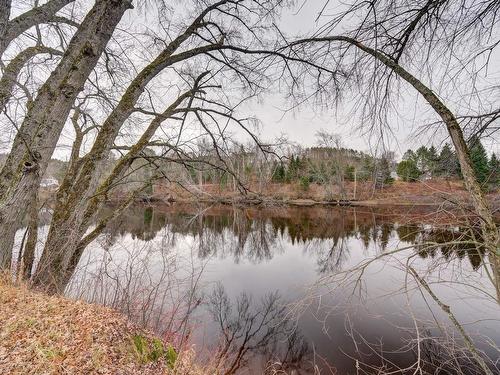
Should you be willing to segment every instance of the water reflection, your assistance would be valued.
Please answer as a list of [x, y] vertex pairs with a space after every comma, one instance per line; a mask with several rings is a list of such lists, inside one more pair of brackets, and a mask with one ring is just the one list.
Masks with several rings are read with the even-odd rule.
[[287, 315], [285, 306], [278, 292], [268, 293], [258, 301], [253, 301], [252, 297], [244, 292], [231, 301], [220, 282], [209, 297], [208, 308], [212, 318], [218, 327], [218, 342], [216, 358], [217, 367], [222, 370], [222, 374], [233, 374], [242, 368], [247, 367], [252, 359], [258, 358], [263, 361], [264, 372], [275, 373], [279, 371], [293, 371], [297, 374], [311, 372], [310, 360], [311, 350], [300, 333]]
[[[374, 246], [380, 254], [386, 251], [391, 236], [396, 234], [399, 240], [415, 245], [421, 257], [435, 257], [439, 253], [448, 259], [453, 255], [463, 258], [467, 256], [475, 270], [479, 268], [484, 250], [477, 246], [481, 235], [480, 231], [467, 228], [444, 226], [436, 227], [440, 219], [417, 224], [423, 214], [418, 211], [403, 217], [403, 223], [394, 222], [394, 216], [387, 216], [371, 210], [351, 208], [338, 208], [334, 209], [320, 208], [280, 208], [258, 209], [223, 206], [198, 207], [190, 205], [150, 207], [136, 206], [129, 209], [106, 230], [107, 246], [111, 246], [120, 238], [129, 233], [134, 240], [150, 241], [167, 228], [169, 234], [190, 235], [198, 238], [198, 257], [202, 259], [231, 256], [237, 264], [242, 260], [258, 263], [271, 259], [280, 252], [280, 242], [284, 239], [292, 244], [305, 244], [313, 251], [317, 251], [319, 273], [331, 272], [341, 268], [348, 255], [349, 250], [347, 246], [349, 239], [361, 239], [365, 250]], [[420, 246], [428, 243], [437, 243], [443, 245], [431, 248]], [[324, 247], [326, 239], [329, 245]]]
[[[435, 330], [436, 324], [433, 320], [446, 321], [446, 315], [432, 307], [418, 288], [409, 287], [404, 265], [411, 257], [413, 266], [435, 283], [438, 294], [451, 302], [461, 321], [478, 321], [476, 331], [497, 345], [500, 341], [499, 306], [483, 300], [486, 295], [498, 299], [497, 267], [485, 273], [483, 249], [477, 247], [479, 233], [457, 221], [450, 222], [445, 216], [429, 216], [425, 209], [405, 210], [404, 215], [396, 215], [391, 210], [350, 208], [239, 208], [227, 206], [198, 206], [177, 204], [173, 206], [133, 206], [110, 225], [105, 234], [88, 249], [68, 289], [68, 294], [112, 306], [124, 312], [140, 323], [166, 336], [179, 346], [195, 342], [201, 358], [208, 359], [223, 373], [333, 373], [346, 374], [362, 370], [369, 374], [380, 368], [396, 371], [414, 364], [418, 356], [429, 367], [450, 355], [444, 344], [423, 337], [450, 336], [446, 330]], [[376, 262], [363, 274], [362, 293], [356, 296], [351, 285], [347, 287], [333, 279], [349, 271], [357, 283], [358, 275], [351, 271], [361, 262], [390, 254], [397, 248], [408, 248], [407, 252]], [[328, 280], [325, 294], [304, 297], [304, 290], [319, 280]], [[485, 351], [490, 358], [499, 351], [491, 344]], [[415, 327], [419, 327], [420, 342], [415, 341]], [[453, 281], [453, 289], [445, 289], [445, 281]]]

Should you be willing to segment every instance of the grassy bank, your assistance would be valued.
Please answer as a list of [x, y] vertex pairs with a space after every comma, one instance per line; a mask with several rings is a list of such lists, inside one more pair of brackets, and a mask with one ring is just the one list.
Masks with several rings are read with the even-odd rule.
[[5, 374], [188, 374], [206, 373], [192, 364], [192, 356], [190, 352], [183, 352], [181, 356], [167, 343], [133, 324], [122, 315], [106, 307], [71, 300], [57, 296], [50, 296], [32, 291], [25, 286], [12, 285], [5, 277], [0, 277], [0, 373]]
[[[311, 184], [306, 187], [297, 184], [273, 183], [260, 185], [256, 183], [250, 183], [246, 186], [248, 190], [245, 194], [231, 187], [211, 184], [199, 185], [192, 185], [181, 187], [175, 184], [161, 184], [155, 185], [153, 197], [158, 200], [170, 200], [184, 202], [200, 201], [215, 202], [238, 202], [257, 203], [264, 202], [277, 204], [304, 205], [322, 204], [326, 205], [342, 201], [355, 201], [357, 205], [369, 206], [378, 205], [441, 205], [446, 204], [450, 206], [458, 205], [465, 206], [470, 205], [469, 194], [460, 180], [453, 181], [437, 179], [433, 180], [412, 183], [410, 182], [398, 181], [379, 189], [374, 189], [372, 182], [361, 182], [356, 184], [350, 181], [346, 181], [342, 190], [336, 185], [323, 185]], [[488, 191], [487, 199], [496, 207], [500, 198], [500, 189]], [[118, 200], [123, 199], [124, 194], [118, 195]]]

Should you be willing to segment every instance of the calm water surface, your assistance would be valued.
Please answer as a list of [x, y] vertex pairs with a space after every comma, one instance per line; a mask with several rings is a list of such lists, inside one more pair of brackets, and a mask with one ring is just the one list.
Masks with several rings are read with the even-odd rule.
[[[457, 224], [429, 213], [408, 210], [397, 216], [389, 209], [375, 211], [364, 208], [315, 207], [311, 208], [238, 208], [226, 206], [136, 206], [124, 213], [103, 236], [88, 248], [68, 289], [68, 294], [113, 306], [179, 344], [194, 345], [201, 361], [215, 361], [224, 353], [226, 373], [259, 374], [271, 366], [296, 374], [321, 373], [356, 374], [358, 365], [367, 373], [376, 373], [375, 367], [382, 366], [391, 369], [409, 367], [417, 358], [415, 339], [422, 339], [420, 354], [438, 363], [446, 358], [441, 349], [423, 337], [436, 336], [459, 345], [461, 340], [440, 307], [407, 270], [409, 266], [429, 283], [437, 297], [447, 304], [481, 349], [493, 360], [499, 358], [500, 332], [500, 309], [493, 270], [482, 265], [483, 254], [469, 244], [439, 245], [446, 242], [458, 243], [468, 237]], [[431, 241], [433, 246], [425, 249], [420, 245]], [[419, 214], [420, 220], [416, 222], [413, 214]]]

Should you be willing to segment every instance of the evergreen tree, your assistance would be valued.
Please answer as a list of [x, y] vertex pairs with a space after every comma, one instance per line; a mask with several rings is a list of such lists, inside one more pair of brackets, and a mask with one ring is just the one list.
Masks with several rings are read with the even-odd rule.
[[344, 175], [345, 180], [354, 181], [355, 167], [351, 165], [347, 165], [345, 168]]
[[488, 157], [486, 151], [478, 138], [474, 137], [471, 141], [469, 147], [469, 151], [474, 171], [477, 179], [480, 184], [487, 182], [489, 175], [489, 162]]
[[374, 159], [366, 155], [362, 158], [361, 163], [361, 170], [357, 177], [361, 181], [365, 181], [370, 179], [373, 178], [374, 168]]
[[285, 181], [286, 177], [286, 171], [284, 166], [282, 163], [278, 163], [280, 164], [275, 168], [272, 179], [273, 179], [274, 182], [276, 182], [280, 183]]
[[376, 173], [375, 186], [378, 188], [380, 188], [387, 184], [392, 184], [393, 180], [391, 177], [391, 164], [389, 158], [389, 157], [384, 154], [380, 159], [378, 163], [378, 165], [376, 169]]
[[431, 175], [432, 177], [436, 174], [438, 159], [437, 151], [435, 147], [431, 146], [428, 151], [427, 158], [428, 173], [429, 171]]
[[494, 186], [499, 187], [500, 183], [500, 161], [493, 152], [490, 160], [489, 162], [490, 180], [490, 181]]
[[445, 143], [441, 151], [437, 162], [436, 173], [438, 176], [450, 178], [451, 177], [460, 177], [460, 172], [459, 163], [457, 158], [453, 151], [448, 143]]
[[415, 161], [410, 159], [411, 160], [404, 160], [399, 163], [397, 167], [397, 173], [400, 178], [404, 181], [417, 181], [421, 174], [421, 172], [417, 167], [417, 165]]
[[417, 149], [416, 153], [417, 161], [417, 166], [423, 173], [427, 172], [427, 164], [429, 151], [426, 146], [422, 146]]
[[294, 181], [299, 177], [299, 173], [300, 165], [301, 165], [300, 160], [298, 156], [296, 158], [293, 154], [290, 159], [287, 171], [287, 178], [286, 176], [287, 181]]

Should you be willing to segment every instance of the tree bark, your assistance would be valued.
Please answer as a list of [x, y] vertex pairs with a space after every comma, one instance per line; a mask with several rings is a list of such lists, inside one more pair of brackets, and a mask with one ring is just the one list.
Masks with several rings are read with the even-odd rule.
[[[124, 13], [131, 5], [128, 0], [98, 0], [72, 39], [62, 60], [39, 91], [15, 138], [11, 151], [0, 174], [0, 268], [10, 267], [12, 252], [12, 243], [18, 223], [32, 195], [25, 189], [38, 189], [39, 178], [45, 171], [75, 99], [96, 64], [116, 27]], [[36, 165], [37, 175], [25, 172], [25, 165]]]
[[19, 205], [16, 200], [9, 200], [2, 207], [2, 212], [0, 230], [0, 269], [9, 269], [12, 261], [12, 250], [15, 238], [15, 234], [20, 225], [20, 222], [25, 213], [26, 208], [33, 196], [33, 192], [37, 190], [40, 182], [39, 165], [27, 163], [21, 172], [25, 177], [17, 187], [16, 197], [25, 204]]
[[[175, 114], [180, 104], [195, 93], [197, 89], [198, 80], [194, 88], [181, 95], [161, 114], [156, 117], [149, 125], [136, 144], [132, 146], [128, 153], [119, 160], [105, 179], [97, 188], [87, 185], [86, 190], [79, 190], [80, 197], [74, 197], [65, 200], [69, 189], [81, 188], [81, 184], [71, 185], [74, 181], [74, 169], [70, 167], [58, 193], [57, 206], [54, 212], [49, 232], [40, 261], [33, 279], [33, 285], [50, 293], [57, 293], [62, 292], [75, 269], [86, 246], [101, 233], [111, 219], [117, 216], [120, 210], [116, 210], [111, 217], [101, 220], [93, 231], [84, 237], [90, 226], [93, 218], [105, 202], [108, 193], [114, 184], [126, 171], [133, 161], [147, 146], [149, 142], [163, 121]], [[130, 204], [136, 192], [132, 192], [131, 197], [126, 202], [125, 208]], [[74, 160], [70, 165], [74, 166]]]
[[[11, 42], [32, 27], [38, 24], [47, 23], [51, 21], [55, 16], [57, 12], [67, 5], [75, 1], [76, 0], [51, 0], [40, 6], [34, 8], [24, 13], [9, 21], [11, 0], [0, 0], [0, 59]], [[2, 31], [2, 23], [5, 24], [3, 32]], [[5, 14], [2, 10], [6, 10]]]
[[7, 104], [12, 95], [14, 87], [17, 82], [17, 77], [27, 62], [38, 54], [64, 55], [63, 53], [55, 49], [43, 46], [35, 46], [33, 47], [29, 47], [17, 55], [6, 67], [0, 81], [0, 112], [2, 112]]
[[0, 45], [2, 44], [5, 39], [5, 35], [8, 28], [8, 26], [11, 10], [11, 0], [0, 0]]
[[23, 279], [28, 280], [31, 278], [32, 271], [34, 263], [36, 247], [38, 239], [38, 192], [39, 191], [35, 190], [35, 195], [30, 203], [29, 213], [28, 214], [28, 229], [27, 238], [23, 254], [23, 258], [22, 265], [23, 263], [22, 275]]

